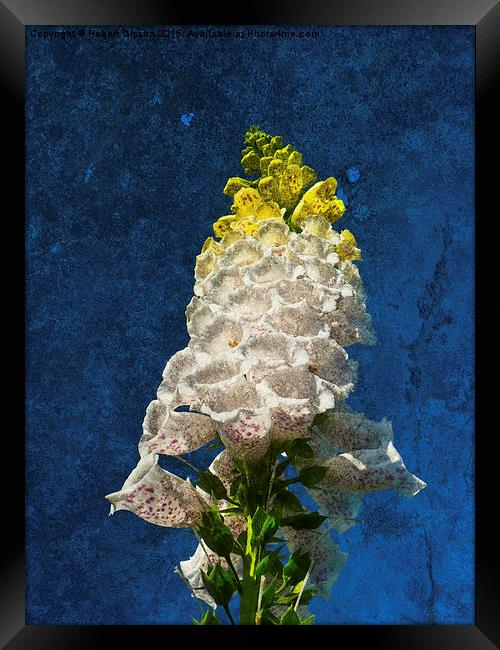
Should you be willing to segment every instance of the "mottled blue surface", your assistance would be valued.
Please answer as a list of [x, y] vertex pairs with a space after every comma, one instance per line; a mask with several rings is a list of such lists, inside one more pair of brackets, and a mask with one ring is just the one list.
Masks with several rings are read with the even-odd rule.
[[[188, 623], [198, 607], [172, 569], [195, 548], [191, 532], [159, 528], [123, 511], [110, 519], [103, 495], [119, 488], [138, 458], [136, 446], [146, 405], [154, 397], [165, 361], [188, 341], [183, 311], [192, 294], [194, 260], [216, 217], [227, 213], [231, 201], [221, 192], [228, 176], [238, 174], [242, 135], [252, 122], [294, 144], [322, 178], [334, 174], [349, 207], [340, 225], [355, 232], [364, 254], [360, 267], [379, 340], [375, 348], [350, 347], [351, 356], [359, 361], [359, 386], [349, 403], [376, 419], [385, 415], [393, 420], [397, 447], [409, 468], [429, 484], [415, 499], [397, 501], [389, 491], [366, 498], [362, 523], [338, 540], [351, 555], [329, 602], [314, 600], [317, 623], [473, 623], [473, 615], [473, 37], [473, 27], [427, 28], [321, 28], [318, 39], [43, 39], [27, 35], [27, 252], [28, 258], [27, 623], [110, 624]], [[178, 470], [174, 460], [166, 460], [165, 467]]]

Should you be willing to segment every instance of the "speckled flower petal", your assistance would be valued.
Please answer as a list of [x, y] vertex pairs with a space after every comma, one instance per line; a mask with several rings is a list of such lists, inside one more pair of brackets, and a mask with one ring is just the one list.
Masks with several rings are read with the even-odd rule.
[[273, 442], [305, 437], [309, 436], [309, 428], [316, 414], [316, 410], [306, 405], [302, 406], [289, 406], [285, 408], [273, 408], [272, 411], [271, 437]]
[[329, 598], [332, 586], [342, 570], [347, 558], [347, 554], [341, 551], [337, 544], [335, 544], [327, 531], [321, 528], [317, 530], [296, 530], [290, 527], [283, 527], [281, 531], [292, 553], [297, 550], [303, 553], [307, 552], [314, 563], [307, 586], [315, 586], [318, 590], [318, 594], [324, 598]]
[[184, 480], [169, 472], [162, 469], [158, 464], [158, 455], [150, 454], [141, 458], [138, 464], [125, 482], [121, 490], [105, 496], [111, 503], [111, 514], [118, 510], [127, 510], [134, 513], [146, 521], [162, 526], [176, 528], [190, 527], [197, 524], [207, 506], [206, 502], [196, 491], [188, 480]]
[[302, 263], [306, 270], [307, 275], [313, 282], [330, 287], [339, 286], [340, 283], [344, 283], [344, 281], [340, 271], [335, 265], [324, 260], [316, 258], [304, 258]]
[[326, 256], [329, 245], [327, 241], [312, 234], [304, 233], [301, 236], [296, 238], [291, 244], [290, 248], [299, 256], [309, 256], [315, 258], [324, 257]]
[[190, 336], [201, 336], [205, 329], [219, 312], [219, 306], [211, 304], [196, 296], [194, 296], [191, 300], [186, 309], [187, 329]]
[[229, 298], [227, 305], [227, 309], [232, 315], [243, 319], [252, 321], [262, 316], [262, 314], [270, 310], [272, 306], [272, 300], [268, 293], [265, 289], [253, 286], [254, 287], [244, 287], [233, 292]]
[[308, 405], [318, 413], [333, 407], [334, 403], [333, 391], [329, 388], [328, 384], [317, 377], [305, 366], [293, 366], [283, 365], [276, 368], [258, 384], [258, 390], [265, 400], [266, 404], [272, 407], [303, 406]]
[[354, 492], [369, 492], [392, 488], [396, 489], [401, 496], [414, 496], [427, 485], [408, 471], [393, 444], [389, 442], [386, 446], [376, 449], [361, 450], [341, 454], [323, 463], [327, 466], [327, 472], [324, 479], [325, 484], [335, 485]]
[[355, 386], [357, 365], [348, 361], [348, 355], [345, 350], [332, 340], [323, 338], [314, 338], [306, 345], [305, 349], [309, 357], [308, 370], [313, 373], [332, 384], [335, 388], [336, 395], [344, 400], [351, 393]]
[[376, 338], [372, 325], [372, 321], [371, 317], [368, 313], [364, 304], [356, 295], [352, 296], [340, 296], [337, 302], [337, 309], [328, 313], [323, 315], [323, 320], [329, 327], [331, 331], [331, 336], [340, 346], [345, 347], [357, 343], [361, 343], [367, 345], [374, 345]]
[[176, 393], [177, 385], [181, 379], [196, 367], [197, 359], [196, 354], [191, 348], [186, 347], [173, 355], [167, 363], [163, 372], [163, 380], [157, 391], [157, 396], [160, 401], [170, 407], [174, 408], [179, 404], [174, 404]]
[[272, 218], [260, 223], [255, 237], [262, 243], [268, 246], [275, 247], [286, 245], [290, 234], [289, 228], [282, 219]]
[[314, 489], [307, 490], [310, 495], [319, 507], [320, 513], [328, 517], [328, 522], [333, 528], [339, 532], [344, 533], [355, 525], [362, 503], [364, 497], [364, 493], [356, 493], [345, 490], [332, 485], [324, 485]]
[[203, 352], [210, 355], [218, 355], [226, 353], [235, 348], [246, 340], [248, 336], [241, 322], [234, 318], [229, 317], [225, 315], [217, 315], [205, 329], [202, 336], [191, 340], [190, 345], [194, 350]]
[[270, 441], [271, 418], [269, 409], [263, 409], [256, 411], [241, 409], [230, 419], [222, 423], [219, 427], [219, 434], [222, 441], [229, 451], [232, 456], [238, 458], [247, 458], [252, 460], [256, 460], [264, 455], [269, 447]]
[[328, 220], [321, 216], [317, 215], [318, 216], [311, 216], [307, 218], [303, 221], [301, 225], [303, 233], [308, 233], [322, 238], [327, 239], [329, 235], [332, 231], [331, 225]]
[[276, 294], [278, 298], [283, 304], [294, 305], [304, 302], [317, 307], [320, 303], [321, 298], [321, 294], [316, 288], [313, 282], [307, 277], [302, 277], [292, 281], [284, 280], [280, 282], [276, 288]]
[[251, 267], [248, 272], [248, 281], [251, 283], [256, 283], [260, 285], [268, 286], [286, 278], [293, 279], [303, 274], [303, 268], [292, 265], [285, 257], [273, 256], [265, 257]]
[[195, 276], [196, 280], [202, 280], [207, 277], [210, 273], [214, 272], [218, 267], [218, 256], [210, 252], [204, 252], [196, 257], [195, 272]]
[[167, 407], [158, 400], [153, 400], [148, 407], [143, 424], [143, 434], [139, 443], [139, 451], [141, 456], [153, 453], [172, 455], [177, 455], [192, 452], [206, 444], [216, 436], [216, 424], [208, 417], [199, 413], [170, 411]]
[[293, 366], [307, 363], [309, 357], [304, 350], [296, 343], [292, 337], [278, 332], [271, 332], [255, 336], [249, 339], [240, 349], [242, 354], [252, 363], [261, 362], [267, 363], [271, 362], [273, 367], [277, 367], [274, 362], [279, 362], [279, 365], [286, 364]]
[[321, 336], [328, 337], [330, 331], [321, 317], [322, 314], [304, 301], [296, 305], [280, 305], [266, 320], [275, 331], [285, 333], [295, 337], [308, 337]]
[[[217, 556], [205, 546], [205, 548], [199, 543], [193, 556], [186, 560], [180, 562], [180, 569], [184, 577], [192, 590], [192, 596], [197, 598], [203, 601], [211, 607], [215, 609], [217, 606], [216, 602], [206, 589], [203, 582], [202, 571], [206, 573], [210, 566], [214, 566], [217, 562]], [[210, 561], [207, 555], [212, 556]]]
[[205, 282], [195, 284], [195, 291], [196, 295], [205, 297], [215, 304], [221, 305], [225, 305], [231, 295], [235, 290], [244, 286], [241, 270], [238, 267], [222, 268]]
[[322, 422], [316, 426], [318, 433], [329, 441], [338, 449], [344, 451], [350, 451], [366, 449], [377, 449], [393, 440], [392, 424], [385, 418], [378, 422], [370, 420], [364, 414], [356, 413], [345, 404], [340, 408], [326, 412]]
[[218, 422], [225, 422], [234, 418], [239, 409], [256, 410], [263, 406], [263, 401], [256, 388], [251, 382], [247, 380], [243, 374], [241, 374], [233, 378], [213, 385], [206, 384], [197, 386], [197, 391], [200, 401], [199, 410], [208, 415]]
[[227, 353], [213, 356], [205, 355], [200, 360], [195, 369], [183, 378], [178, 387], [180, 395], [189, 394], [194, 391], [197, 392], [200, 388], [217, 384], [221, 382], [225, 382], [245, 373], [249, 368], [250, 364], [242, 355], [237, 352], [232, 352], [231, 348]]
[[247, 266], [256, 262], [263, 257], [263, 253], [262, 246], [256, 240], [252, 238], [253, 239], [239, 240], [227, 248], [221, 262], [222, 266]]
[[230, 485], [233, 479], [238, 475], [238, 471], [228, 450], [224, 449], [212, 462], [208, 469], [218, 477], [227, 489]]

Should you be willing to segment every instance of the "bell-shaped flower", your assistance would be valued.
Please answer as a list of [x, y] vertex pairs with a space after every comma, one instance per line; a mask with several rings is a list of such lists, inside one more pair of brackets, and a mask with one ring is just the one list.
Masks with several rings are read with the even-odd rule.
[[307, 190], [295, 208], [291, 218], [292, 225], [296, 228], [300, 228], [303, 221], [309, 216], [318, 215], [322, 216], [332, 224], [341, 218], [345, 211], [345, 206], [342, 200], [338, 199], [335, 195], [337, 184], [336, 180], [331, 177], [317, 183]]
[[199, 413], [177, 412], [170, 410], [158, 400], [154, 400], [148, 406], [143, 424], [143, 434], [139, 443], [139, 452], [141, 456], [155, 453], [169, 455], [178, 455], [195, 451], [216, 437], [216, 427], [214, 422], [208, 417]]
[[317, 530], [297, 530], [288, 526], [281, 529], [291, 553], [298, 551], [310, 555], [312, 566], [307, 585], [316, 587], [320, 596], [329, 599], [332, 586], [337, 579], [347, 559], [347, 554], [341, 551], [338, 545], [334, 543], [327, 529], [322, 528]]
[[158, 455], [150, 454], [142, 457], [119, 491], [109, 494], [104, 497], [111, 502], [110, 515], [119, 510], [127, 510], [137, 515], [148, 522], [167, 527], [178, 528], [192, 527], [200, 521], [203, 513], [208, 507], [206, 500], [199, 494], [188, 480], [184, 480], [160, 467], [158, 463]]
[[333, 485], [354, 492], [369, 492], [392, 488], [396, 489], [399, 495], [410, 497], [415, 495], [427, 485], [408, 471], [392, 442], [387, 444], [377, 449], [367, 449], [343, 453], [330, 459], [322, 464], [328, 468], [323, 481], [327, 485]]
[[[226, 559], [220, 557], [209, 548], [202, 539], [196, 549], [194, 555], [188, 559], [180, 562], [180, 571], [192, 590], [192, 596], [197, 598], [203, 601], [215, 609], [217, 605], [213, 598], [205, 587], [203, 582], [202, 573], [206, 573], [219, 562], [224, 569], [228, 570], [228, 563]], [[243, 562], [241, 557], [231, 553], [231, 560], [239, 577], [243, 578]]]
[[391, 423], [385, 419], [380, 422], [374, 422], [362, 414], [356, 413], [345, 404], [341, 404], [338, 408], [325, 412], [317, 423], [311, 429], [312, 438], [310, 444], [314, 451], [314, 461], [303, 461], [302, 467], [312, 464], [320, 464], [326, 467], [327, 471], [321, 483], [309, 492], [320, 508], [321, 512], [329, 517], [331, 525], [340, 532], [344, 532], [354, 525], [365, 493], [387, 489], [395, 489], [399, 495], [408, 497], [416, 494], [427, 485], [408, 471], [393, 444], [393, 433]]

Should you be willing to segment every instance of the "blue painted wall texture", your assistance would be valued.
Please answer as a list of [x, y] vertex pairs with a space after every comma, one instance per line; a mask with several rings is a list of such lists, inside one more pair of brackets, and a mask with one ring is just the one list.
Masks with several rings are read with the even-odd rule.
[[[294, 144], [320, 176], [336, 175], [348, 209], [340, 225], [354, 232], [364, 252], [360, 267], [379, 340], [375, 348], [352, 347], [349, 354], [359, 362], [359, 387], [348, 403], [372, 417], [393, 419], [397, 447], [409, 468], [429, 484], [415, 499], [398, 500], [388, 491], [366, 498], [360, 524], [337, 540], [350, 557], [329, 601], [315, 600], [311, 608], [321, 624], [473, 623], [473, 228], [474, 31], [467, 27], [318, 27], [318, 38], [188, 38], [185, 26], [183, 38], [41, 37], [27, 27], [27, 300], [28, 304], [27, 429], [27, 619], [30, 624], [185, 624], [200, 610], [172, 569], [196, 547], [190, 531], [159, 528], [123, 511], [110, 519], [104, 495], [119, 488], [137, 460], [137, 443], [146, 406], [154, 398], [165, 362], [188, 341], [183, 312], [192, 294], [194, 260], [216, 217], [227, 214], [231, 200], [222, 193], [227, 177], [238, 174], [242, 136], [252, 122]], [[179, 463], [164, 458], [164, 467], [177, 472]], [[201, 451], [197, 463], [207, 463], [212, 452]]]

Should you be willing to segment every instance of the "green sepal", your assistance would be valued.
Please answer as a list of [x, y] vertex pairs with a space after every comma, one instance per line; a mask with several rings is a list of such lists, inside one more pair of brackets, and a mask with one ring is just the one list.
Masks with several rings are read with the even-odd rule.
[[234, 542], [233, 536], [230, 529], [224, 524], [224, 520], [219, 512], [215, 510], [211, 510], [203, 513], [202, 518], [202, 524], [196, 528], [200, 536], [211, 550], [221, 557], [228, 557], [233, 550]]
[[309, 488], [314, 488], [317, 484], [321, 482], [325, 475], [327, 470], [325, 466], [315, 465], [306, 468], [301, 471], [298, 476], [298, 480], [304, 485]]
[[295, 529], [302, 530], [300, 529], [310, 530], [318, 528], [326, 519], [326, 517], [316, 512], [306, 512], [281, 519], [281, 526], [289, 526]]
[[306, 553], [301, 553], [300, 551], [296, 551], [291, 554], [287, 562], [283, 568], [283, 579], [286, 579], [294, 584], [296, 584], [304, 579], [310, 566], [311, 562], [310, 556]]
[[271, 562], [271, 556], [267, 555], [259, 562], [255, 569], [255, 575], [256, 579], [260, 579], [260, 577], [266, 573]]
[[193, 623], [195, 625], [219, 625], [221, 624], [217, 617], [216, 612], [212, 610], [208, 610], [203, 613], [201, 620], [199, 621], [192, 617]]
[[292, 459], [297, 457], [302, 458], [311, 458], [314, 456], [314, 452], [308, 442], [312, 438], [303, 438], [301, 439], [295, 439], [288, 441], [284, 447], [283, 451], [287, 454], [288, 458]]
[[273, 505], [277, 515], [281, 518], [305, 511], [300, 501], [294, 493], [286, 489], [282, 489], [275, 497]]
[[202, 579], [205, 587], [218, 605], [227, 605], [235, 591], [234, 577], [221, 566], [220, 562], [207, 573], [201, 571]]
[[199, 473], [197, 484], [201, 489], [215, 497], [217, 500], [228, 499], [227, 491], [221, 480], [214, 474], [208, 470]]
[[274, 578], [268, 586], [264, 590], [262, 594], [261, 605], [261, 609], [265, 610], [269, 608], [274, 604], [276, 591], [276, 578]]

